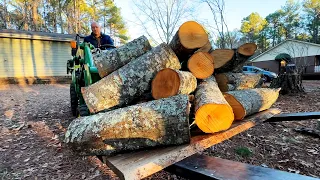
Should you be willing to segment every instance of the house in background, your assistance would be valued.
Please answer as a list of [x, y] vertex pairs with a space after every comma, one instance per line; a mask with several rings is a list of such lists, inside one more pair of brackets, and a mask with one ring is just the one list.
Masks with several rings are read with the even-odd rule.
[[303, 66], [303, 73], [306, 74], [320, 73], [320, 44], [316, 44], [297, 40], [288, 39], [271, 48], [257, 56], [249, 60], [248, 64], [259, 67], [266, 70], [272, 71], [276, 73], [279, 73], [281, 61], [289, 65], [289, 64], [301, 67]]
[[56, 77], [67, 76], [66, 66], [67, 60], [72, 59], [71, 52], [70, 41], [75, 39], [75, 35], [70, 35], [54, 33], [36, 32], [12, 30], [0, 30], [0, 78], [14, 78], [37, 77]]

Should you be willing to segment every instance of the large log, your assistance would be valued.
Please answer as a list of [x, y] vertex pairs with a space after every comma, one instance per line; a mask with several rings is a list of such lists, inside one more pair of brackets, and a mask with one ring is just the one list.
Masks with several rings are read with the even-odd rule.
[[233, 51], [235, 50], [229, 49], [215, 49], [217, 50], [213, 50], [210, 54], [214, 59], [215, 69], [217, 69], [223, 66], [224, 65], [233, 58], [235, 52]]
[[234, 115], [231, 107], [225, 99], [219, 88], [213, 75], [210, 78], [206, 79], [198, 85], [195, 95], [195, 112], [196, 110], [195, 119], [195, 123], [203, 132], [208, 133], [212, 133], [228, 129], [231, 125], [234, 119]]
[[270, 85], [271, 88], [281, 88], [281, 89], [280, 93], [284, 95], [287, 94], [292, 94], [301, 93], [305, 92], [305, 90], [302, 83], [302, 78], [301, 74], [297, 73], [287, 73], [285, 74], [280, 74], [277, 78], [273, 79]]
[[172, 39], [169, 44], [170, 46], [176, 54], [180, 61], [187, 61], [190, 56], [198, 49], [204, 46], [208, 41], [208, 35], [205, 30], [201, 25], [194, 21], [187, 21], [180, 26], [178, 31], [176, 33]]
[[174, 70], [174, 69], [167, 68], [158, 72], [152, 82], [152, 95], [154, 99], [166, 98], [167, 97], [173, 96], [179, 94], [189, 94], [195, 90], [197, 86], [197, 81], [195, 77], [190, 72]]
[[165, 68], [180, 69], [181, 67], [178, 59], [174, 53], [169, 46], [163, 43], [141, 56], [135, 60], [130, 62], [116, 71], [107, 76], [103, 78], [97, 82], [87, 87], [82, 88], [82, 94], [85, 101], [89, 109], [92, 113], [107, 109], [115, 106], [120, 107], [131, 102], [134, 99], [138, 97], [151, 88], [150, 84], [155, 75], [161, 70]]
[[276, 89], [272, 88], [257, 88], [255, 89], [250, 89], [234, 91], [231, 91], [224, 93], [225, 98], [231, 106], [233, 110], [235, 118], [235, 120], [241, 120], [245, 117], [253, 114], [270, 108], [276, 101], [278, 99], [280, 88]]
[[189, 70], [196, 78], [201, 79], [205, 79], [209, 77], [213, 74], [214, 70], [214, 60], [212, 56], [208, 53], [204, 52], [199, 52], [195, 53], [189, 58], [188, 63], [187, 65]]
[[235, 51], [234, 55], [232, 59], [219, 68], [215, 69], [215, 72], [218, 73], [233, 72], [238, 73], [243, 72], [242, 69], [243, 66], [250, 56], [252, 56], [257, 48], [256, 44], [252, 43], [247, 43], [242, 45], [238, 48], [233, 50]]
[[189, 117], [189, 108], [190, 108], [188, 95], [179, 95], [126, 107], [103, 113], [77, 118], [71, 122], [65, 135], [65, 142], [69, 144], [82, 155], [109, 155], [126, 151], [136, 150], [144, 148], [148, 148], [158, 146], [176, 145], [183, 144], [190, 142]]
[[140, 36], [140, 37], [118, 48], [106, 51], [99, 51], [94, 55], [93, 56], [93, 61], [98, 70], [100, 77], [104, 77], [123, 66], [133, 60], [145, 53], [151, 49], [151, 47], [148, 40], [145, 36]]
[[231, 72], [227, 73], [216, 74], [215, 77], [219, 87], [222, 92], [238, 90], [249, 89], [261, 87], [263, 83], [263, 81], [260, 74], [254, 74], [234, 73], [229, 73]]

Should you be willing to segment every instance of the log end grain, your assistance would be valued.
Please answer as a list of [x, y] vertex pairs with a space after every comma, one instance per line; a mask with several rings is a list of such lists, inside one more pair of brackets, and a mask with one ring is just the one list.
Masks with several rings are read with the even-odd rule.
[[238, 100], [233, 96], [229, 94], [225, 93], [224, 92], [224, 96], [226, 100], [232, 108], [233, 110], [234, 116], [234, 120], [240, 120], [244, 119], [245, 115], [246, 117], [246, 112], [244, 108]]
[[213, 74], [214, 70], [214, 60], [212, 56], [208, 53], [204, 52], [198, 52], [194, 54], [193, 54], [188, 61], [188, 68], [190, 71], [196, 78], [201, 79], [205, 79], [209, 77]]
[[255, 52], [257, 48], [257, 45], [254, 43], [246, 43], [242, 45], [238, 48], [238, 52], [243, 55], [246, 56], [252, 56]]
[[224, 65], [233, 58], [234, 54], [234, 50], [230, 49], [217, 49], [213, 51], [209, 54], [214, 58], [215, 69], [222, 67]]
[[185, 48], [190, 49], [200, 48], [204, 46], [208, 41], [208, 35], [203, 27], [198, 23], [194, 21], [187, 21], [180, 26], [178, 33], [179, 38], [181, 43]]
[[167, 68], [158, 72], [152, 82], [152, 95], [154, 99], [157, 99], [169, 97], [177, 94], [179, 90], [180, 84], [180, 80], [179, 76], [177, 72], [169, 68]]

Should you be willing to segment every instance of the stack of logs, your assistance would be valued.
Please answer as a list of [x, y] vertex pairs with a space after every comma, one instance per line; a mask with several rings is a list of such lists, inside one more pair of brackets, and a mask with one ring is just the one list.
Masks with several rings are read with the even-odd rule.
[[[212, 49], [207, 33], [201, 25], [193, 21], [189, 21], [182, 24], [170, 43], [170, 44], [163, 43], [155, 47], [151, 47], [146, 37], [142, 36], [126, 44], [119, 48], [97, 54], [92, 57], [102, 79], [94, 84], [82, 88], [83, 97], [92, 115], [75, 119], [69, 126], [65, 136], [65, 141], [84, 154], [88, 155], [111, 155], [116, 153], [159, 146], [186, 144], [190, 142], [190, 124], [194, 123], [205, 133], [213, 133], [229, 129], [234, 120], [241, 120], [245, 117], [270, 108], [277, 99], [279, 94], [279, 89], [260, 88], [263, 82], [260, 74], [246, 74], [242, 73], [242, 67], [249, 57], [253, 55], [257, 47], [254, 43], [246, 43], [236, 49]], [[183, 65], [187, 66], [186, 70], [181, 70]]]

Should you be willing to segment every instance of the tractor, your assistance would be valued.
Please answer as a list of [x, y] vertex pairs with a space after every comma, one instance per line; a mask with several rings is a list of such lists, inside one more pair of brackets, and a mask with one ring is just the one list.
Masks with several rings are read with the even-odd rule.
[[72, 81], [70, 87], [70, 101], [72, 114], [77, 117], [82, 116], [86, 116], [91, 115], [81, 93], [81, 87], [85, 87], [90, 85], [100, 80], [101, 78], [98, 73], [98, 71], [93, 62], [92, 55], [99, 51], [104, 51], [111, 48], [117, 48], [114, 46], [109, 44], [105, 44], [99, 47], [100, 48], [95, 48], [92, 44], [85, 42], [80, 42], [80, 38], [84, 38], [77, 33], [75, 40], [70, 42], [71, 48], [71, 53], [73, 58], [67, 61], [67, 74], [71, 73]]

